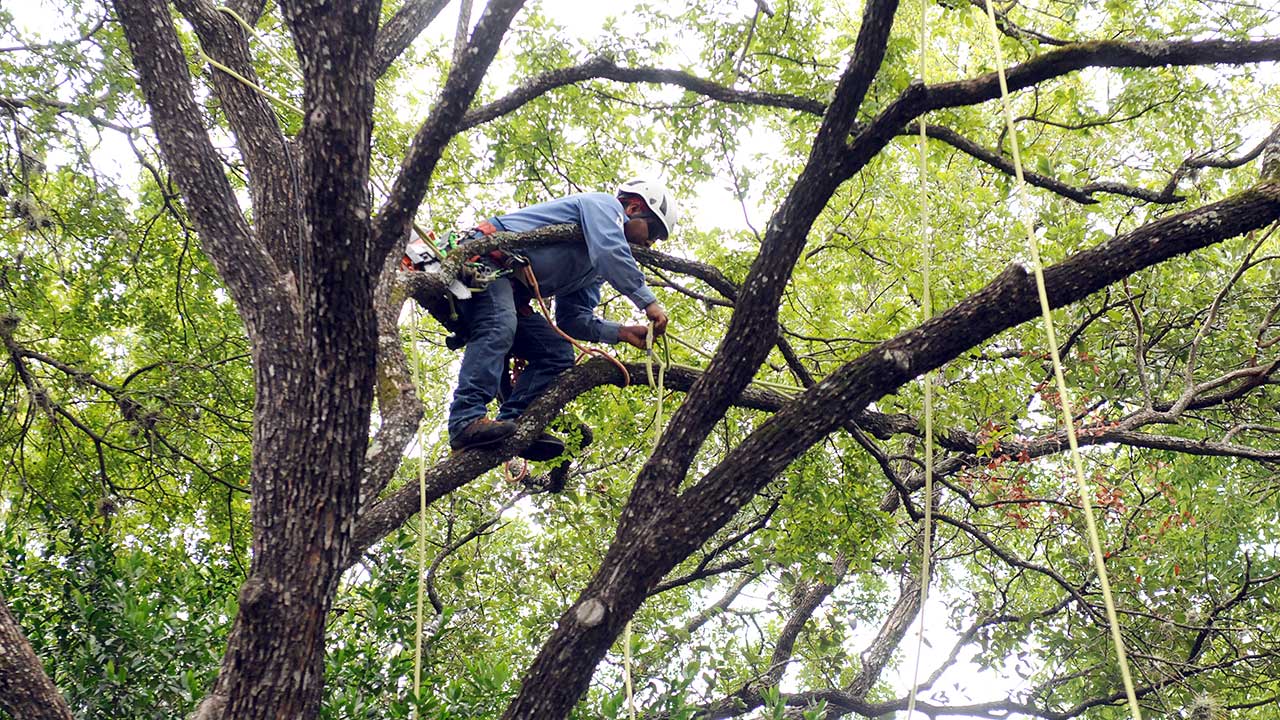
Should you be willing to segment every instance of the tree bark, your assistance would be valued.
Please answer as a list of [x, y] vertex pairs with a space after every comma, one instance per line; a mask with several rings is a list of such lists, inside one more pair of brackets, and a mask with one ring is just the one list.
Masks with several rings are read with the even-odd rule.
[[4, 600], [0, 597], [0, 707], [16, 720], [69, 720], [73, 717], [67, 704], [49, 677]]

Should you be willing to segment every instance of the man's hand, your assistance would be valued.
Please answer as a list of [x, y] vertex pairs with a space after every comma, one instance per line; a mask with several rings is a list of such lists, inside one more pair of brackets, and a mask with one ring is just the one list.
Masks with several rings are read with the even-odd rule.
[[646, 349], [646, 342], [648, 327], [646, 326], [632, 325], [634, 326], [622, 326], [619, 330], [619, 340], [642, 350]]
[[645, 307], [645, 312], [647, 320], [653, 325], [655, 337], [661, 336], [664, 332], [668, 322], [668, 318], [662, 306], [656, 301]]
[[[640, 325], [630, 325], [619, 328], [619, 340], [640, 349], [647, 349], [648, 326]], [[655, 301], [644, 308], [646, 317], [652, 325], [654, 338], [662, 335], [668, 322], [668, 318], [662, 306]]]

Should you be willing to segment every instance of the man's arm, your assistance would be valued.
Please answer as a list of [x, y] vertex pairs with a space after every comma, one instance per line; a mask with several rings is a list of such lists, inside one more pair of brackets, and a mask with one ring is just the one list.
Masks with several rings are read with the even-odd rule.
[[604, 194], [595, 194], [582, 197], [579, 206], [582, 228], [590, 260], [596, 271], [620, 293], [630, 299], [637, 308], [645, 309], [648, 316], [648, 307], [656, 303], [657, 299], [653, 292], [645, 283], [643, 274], [633, 257], [623, 231], [624, 215], [621, 205], [613, 198]]
[[578, 340], [615, 344], [620, 341], [620, 331], [624, 326], [616, 322], [605, 320], [595, 315], [594, 311], [600, 300], [600, 287], [597, 283], [573, 292], [556, 295], [556, 323], [565, 333]]
[[[593, 313], [600, 299], [599, 285], [595, 284], [575, 292], [558, 295], [556, 299], [556, 323], [565, 333], [578, 340], [613, 344], [624, 342], [640, 349], [646, 349], [648, 327], [644, 325], [625, 325], [600, 318]], [[667, 323], [667, 317], [661, 305], [655, 301], [645, 308], [646, 316], [653, 325], [655, 337], [663, 334]]]

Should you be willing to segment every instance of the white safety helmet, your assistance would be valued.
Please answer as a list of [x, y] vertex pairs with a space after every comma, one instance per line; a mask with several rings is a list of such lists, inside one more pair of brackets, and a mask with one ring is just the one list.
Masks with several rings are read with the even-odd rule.
[[641, 197], [658, 218], [666, 230], [668, 237], [672, 234], [678, 221], [679, 213], [678, 207], [674, 199], [662, 183], [644, 178], [632, 178], [619, 185], [616, 191], [616, 195], [631, 194]]

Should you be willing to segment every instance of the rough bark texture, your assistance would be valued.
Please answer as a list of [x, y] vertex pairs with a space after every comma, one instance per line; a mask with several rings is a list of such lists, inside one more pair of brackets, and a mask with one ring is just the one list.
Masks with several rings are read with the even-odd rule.
[[71, 720], [72, 714], [66, 702], [43, 669], [42, 665], [4, 600], [0, 597], [0, 708], [17, 720]]
[[210, 141], [193, 94], [185, 60], [167, 4], [157, 0], [122, 0], [115, 5], [131, 49], [140, 84], [146, 96], [159, 143], [209, 257], [223, 279], [245, 323], [250, 339], [254, 340], [268, 323], [263, 295], [281, 292], [283, 281], [273, 258], [251, 233], [236, 200], [217, 153]]

